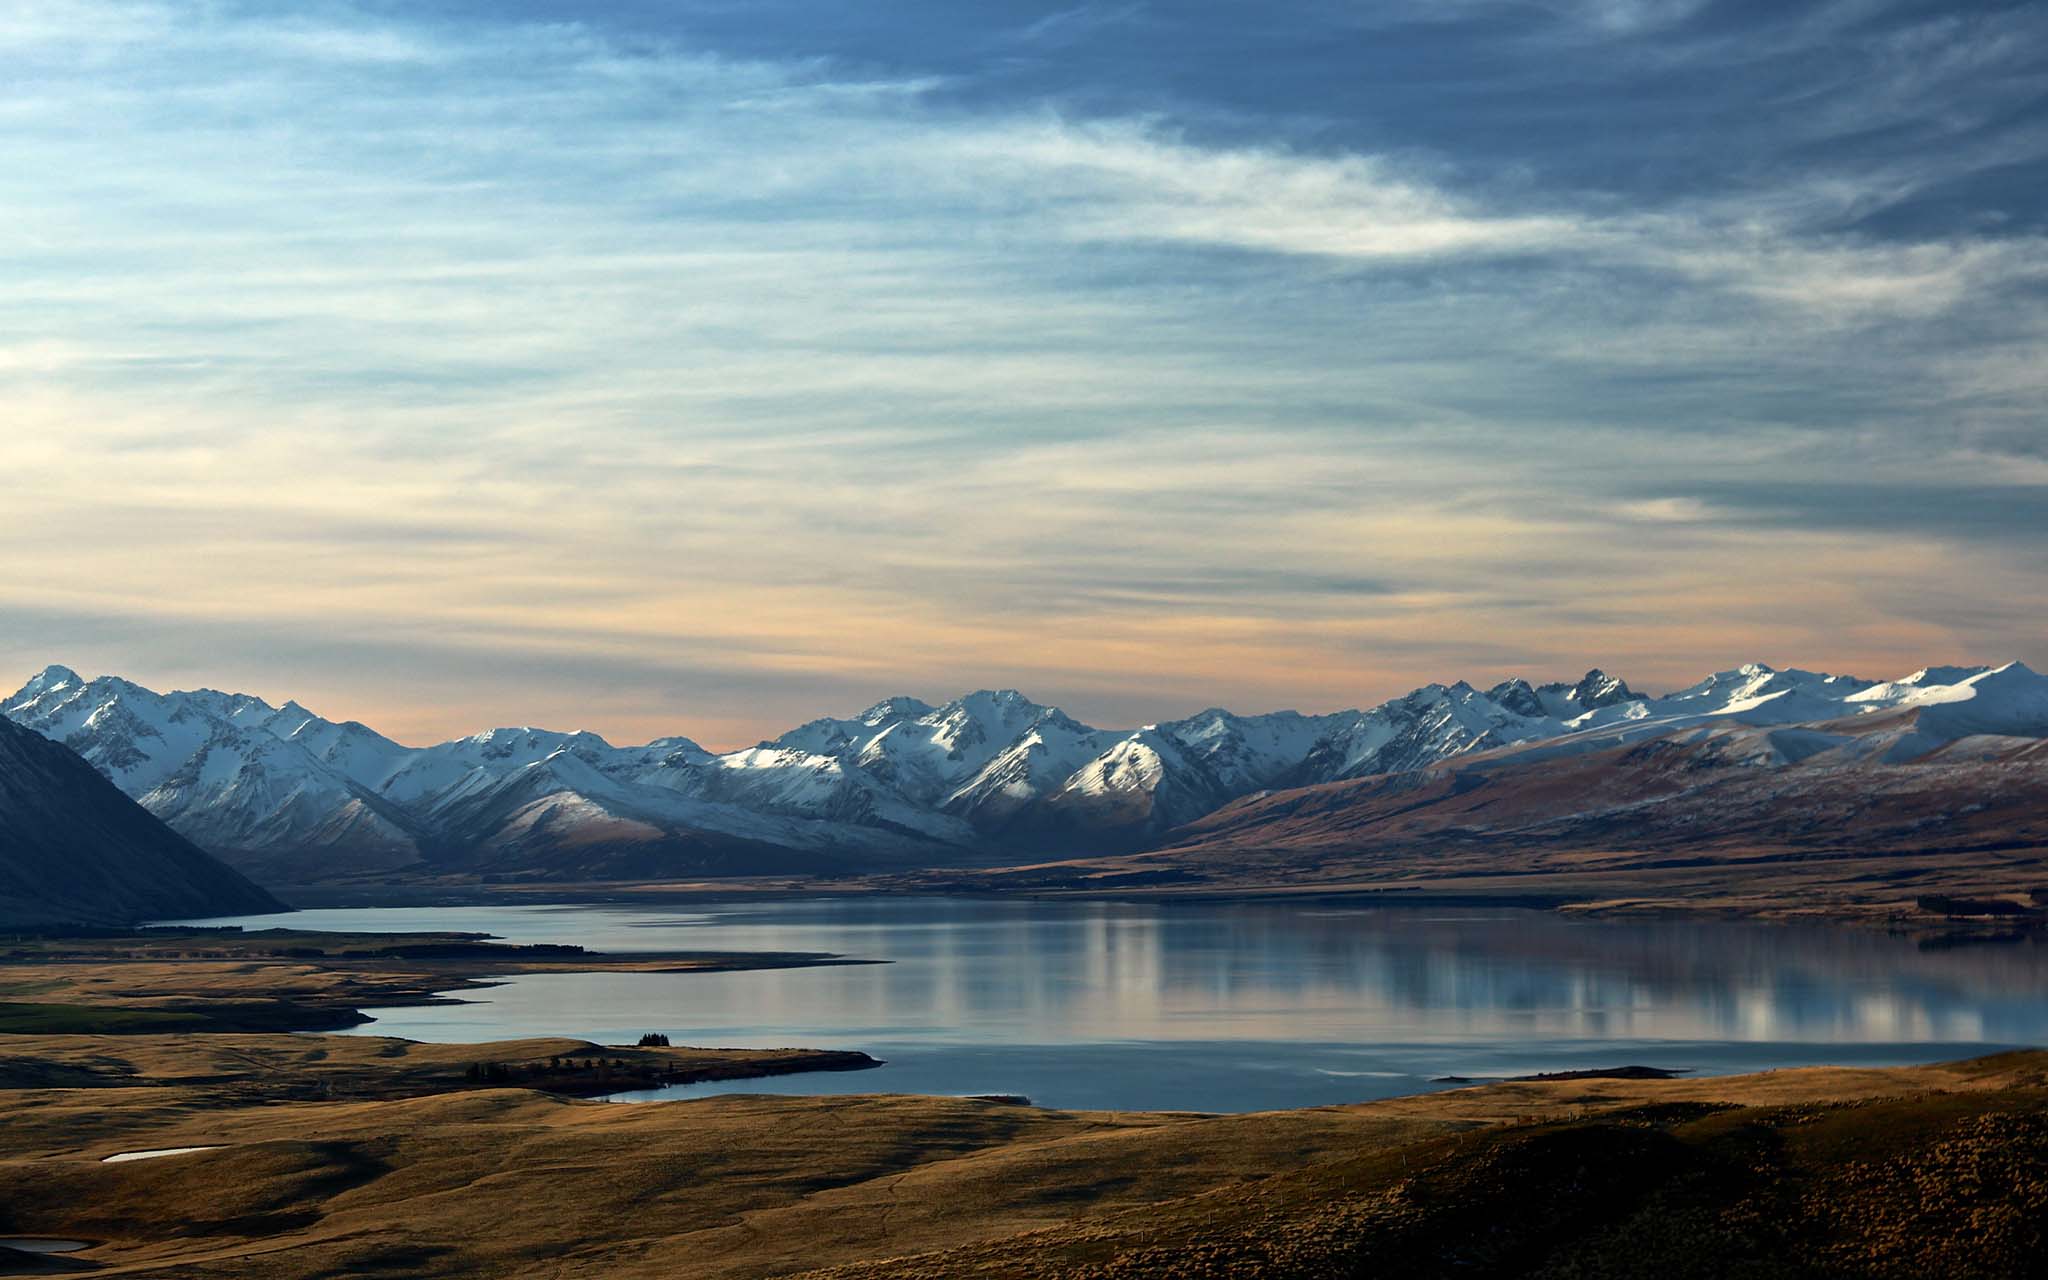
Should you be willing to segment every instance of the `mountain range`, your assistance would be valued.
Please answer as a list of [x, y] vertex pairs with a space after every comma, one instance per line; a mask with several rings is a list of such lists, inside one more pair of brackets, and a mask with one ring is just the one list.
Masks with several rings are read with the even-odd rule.
[[2048, 681], [2014, 663], [2003, 668], [1934, 670], [1803, 706], [1800, 681], [1757, 670], [1743, 681], [1766, 698], [1735, 698], [1729, 713], [1660, 728], [1657, 716], [1565, 738], [1490, 748], [1418, 770], [1248, 796], [1180, 829], [1145, 854], [1096, 866], [1090, 874], [1197, 883], [1402, 888], [1487, 896], [1553, 894], [1608, 910], [1661, 909], [1680, 899], [1742, 912], [1764, 898], [1789, 915], [1862, 905], [1889, 911], [1924, 902], [1993, 902], [1996, 912], [2037, 912], [2048, 899]]
[[[1674, 693], [1651, 697], [1596, 669], [1576, 682], [1429, 685], [1364, 711], [1240, 715], [1219, 708], [1135, 729], [1096, 729], [1011, 690], [974, 692], [937, 707], [911, 697], [889, 698], [852, 717], [817, 719], [745, 750], [714, 752], [680, 736], [622, 748], [590, 733], [507, 727], [428, 747], [406, 747], [359, 723], [329, 721], [298, 705], [206, 690], [160, 694], [123, 679], [50, 666], [0, 703], [1, 714], [75, 750], [145, 808], [195, 843], [270, 884], [451, 874], [520, 879], [633, 879], [744, 874], [827, 874], [938, 866], [997, 865], [1051, 852], [1125, 852], [1246, 836], [1260, 813], [1273, 820], [1286, 795], [1405, 786], [1462, 765], [1592, 771], [1654, 740], [1765, 771], [1796, 766], [1883, 770], [1945, 760], [1947, 767], [2037, 766], [2048, 729], [2048, 680], [2015, 662], [2003, 666], [1934, 667], [1888, 683], [1752, 664], [1717, 673]], [[1352, 840], [1378, 840], [1376, 830], [1344, 823]]]

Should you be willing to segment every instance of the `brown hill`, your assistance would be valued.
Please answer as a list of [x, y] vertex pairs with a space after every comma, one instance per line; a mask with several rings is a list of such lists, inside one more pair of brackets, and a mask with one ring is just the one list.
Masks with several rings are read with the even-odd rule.
[[[27, 1036], [9, 1047], [70, 1084], [0, 1090], [0, 1231], [79, 1242], [72, 1260], [112, 1274], [258, 1280], [367, 1276], [744, 1280], [801, 1273], [850, 1280], [1285, 1277], [2018, 1276], [2036, 1273], [2048, 1216], [2048, 1095], [2038, 1052], [1921, 1068], [1796, 1070], [1697, 1080], [1578, 1079], [1511, 1083], [1353, 1105], [1247, 1115], [1058, 1112], [997, 1101], [906, 1096], [722, 1097], [646, 1106], [574, 1102], [524, 1089], [484, 1088], [397, 1098], [368, 1077], [419, 1078], [427, 1066], [622, 1050], [563, 1041], [431, 1047], [364, 1038], [319, 1055], [303, 1036]], [[241, 1091], [248, 1075], [287, 1084], [332, 1083], [295, 1102]], [[104, 1162], [107, 1155], [184, 1150], [163, 1158]]]
[[[2048, 742], [1983, 735], [1926, 746], [1911, 711], [1814, 725], [1696, 728], [1603, 749], [1550, 743], [1485, 753], [1414, 773], [1384, 775], [1249, 797], [1181, 829], [1143, 863], [1217, 880], [1315, 881], [1362, 877], [1431, 877], [1438, 888], [1462, 878], [1525, 878], [1623, 874], [1617, 894], [1643, 891], [1659, 879], [1699, 881], [1703, 870], [1721, 869], [1720, 886], [1794, 873], [1821, 892], [1876, 890], [1910, 900], [1918, 890], [2014, 892], [2048, 885]], [[1589, 888], [1581, 883], [1565, 895], [1584, 898]]]

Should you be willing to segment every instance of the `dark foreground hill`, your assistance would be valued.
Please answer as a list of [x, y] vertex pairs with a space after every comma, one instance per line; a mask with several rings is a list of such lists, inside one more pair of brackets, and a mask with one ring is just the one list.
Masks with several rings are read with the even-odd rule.
[[1781, 1106], [1739, 1102], [1742, 1082], [1729, 1082], [1725, 1098], [1624, 1101], [1590, 1089], [1585, 1112], [1560, 1116], [1556, 1098], [1534, 1103], [1524, 1122], [1351, 1153], [1307, 1167], [1131, 1212], [975, 1246], [812, 1273], [810, 1280], [928, 1280], [971, 1274], [1047, 1280], [1171, 1277], [1176, 1280], [1486, 1277], [1561, 1280], [1595, 1277], [2017, 1277], [2035, 1274], [2048, 1234], [2048, 1125], [2038, 1069], [2013, 1058], [2014, 1084], [1989, 1092], [1921, 1093], [1903, 1072], [1901, 1096], [1852, 1100], [1811, 1098]]
[[73, 751], [0, 718], [0, 928], [60, 925], [123, 925], [154, 918], [283, 910], [277, 900], [183, 838], [125, 795]]

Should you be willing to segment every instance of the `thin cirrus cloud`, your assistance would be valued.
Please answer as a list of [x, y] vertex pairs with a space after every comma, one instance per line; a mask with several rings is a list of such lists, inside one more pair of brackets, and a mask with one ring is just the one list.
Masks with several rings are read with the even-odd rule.
[[[0, 441], [0, 654], [308, 699], [419, 739], [512, 719], [734, 743], [887, 693], [1014, 683], [1101, 721], [1140, 721], [1206, 704], [1349, 706], [1434, 678], [1561, 674], [1595, 661], [1652, 684], [1750, 656], [1873, 670], [1948, 656], [2023, 656], [2039, 627], [2023, 607], [1928, 609], [1960, 579], [2038, 599], [2044, 249], [2008, 173], [2040, 164], [2044, 129], [2021, 109], [2040, 76], [2014, 44], [2042, 24], [2022, 8], [1920, 19], [1906, 6], [1829, 6], [1762, 41], [1714, 4], [1390, 7], [1368, 25], [1310, 4], [1300, 93], [1234, 78], [1217, 51], [1270, 38], [1224, 7], [996, 5], [980, 17], [791, 19], [799, 4], [600, 9], [195, 5], [40, 1], [2, 17], [0, 379], [11, 425]], [[1639, 82], [1717, 83], [1731, 76], [1770, 100], [1769, 117], [1645, 98], [1643, 121], [1696, 149], [1695, 173], [1678, 173], [1607, 121]], [[1428, 47], [1442, 73], [1361, 86], [1327, 55]], [[1712, 145], [1716, 109], [1745, 149]]]

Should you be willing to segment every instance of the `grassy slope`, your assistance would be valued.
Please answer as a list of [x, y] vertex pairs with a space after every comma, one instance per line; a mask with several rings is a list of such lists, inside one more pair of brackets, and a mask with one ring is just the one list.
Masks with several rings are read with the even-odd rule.
[[[239, 1106], [256, 1102], [319, 1099], [405, 1098], [490, 1086], [467, 1069], [488, 1064], [505, 1069], [524, 1087], [571, 1095], [606, 1093], [670, 1083], [753, 1078], [803, 1071], [856, 1070], [877, 1064], [858, 1052], [796, 1049], [721, 1049], [615, 1046], [557, 1037], [474, 1045], [422, 1043], [382, 1037], [314, 1037], [267, 1034], [156, 1034], [133, 1032], [116, 1037], [56, 1034], [0, 1036], [0, 1090], [171, 1087], [188, 1091], [194, 1105]], [[99, 1103], [116, 1110], [126, 1103], [110, 1096]]]
[[[1791, 1071], [1717, 1080], [1514, 1083], [1336, 1108], [1233, 1117], [1063, 1113], [970, 1100], [904, 1097], [724, 1098], [651, 1106], [578, 1103], [510, 1089], [393, 1100], [237, 1105], [188, 1086], [21, 1090], [0, 1096], [0, 1232], [89, 1238], [106, 1273], [297, 1278], [372, 1273], [446, 1276], [743, 1277], [837, 1267], [841, 1276], [2008, 1274], [2040, 1244], [2048, 1118], [2048, 1055], [2023, 1054], [1941, 1069]], [[168, 1079], [175, 1055], [245, 1056], [285, 1037], [126, 1037], [117, 1043]], [[97, 1158], [116, 1150], [210, 1144], [229, 1150], [107, 1166]], [[38, 1041], [36, 1058], [79, 1066], [110, 1041]]]
[[[149, 1025], [158, 1016], [176, 1016], [185, 1029], [216, 1032], [292, 1031], [347, 1028], [365, 1022], [361, 1007], [438, 1003], [449, 993], [477, 989], [492, 975], [546, 972], [700, 972], [853, 963], [818, 953], [667, 952], [609, 955], [556, 948], [492, 944], [459, 934], [375, 935], [276, 930], [251, 932], [157, 929], [140, 935], [18, 939], [0, 951], [0, 1031], [99, 1034], [168, 1029], [171, 1024]], [[35, 1006], [10, 1016], [6, 1005]]]
[[1185, 1278], [1495, 1275], [1537, 1278], [1936, 1275], [2017, 1276], [2030, 1274], [2048, 1238], [2048, 1098], [2038, 1088], [2022, 1093], [1906, 1096], [1853, 1103], [1758, 1107], [1671, 1101], [1606, 1111], [1594, 1117], [1514, 1126], [1339, 1159], [1252, 1185], [1015, 1239], [922, 1257], [831, 1269], [830, 1277], [945, 1277], [975, 1272], [1020, 1277], [1172, 1275]]
[[0, 1002], [0, 1034], [19, 1035], [91, 1035], [162, 1032], [203, 1029], [208, 1023], [203, 1015], [177, 1011], [123, 1008], [76, 1004], [13, 1002]]

